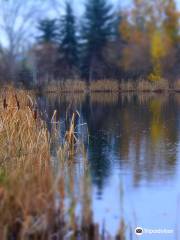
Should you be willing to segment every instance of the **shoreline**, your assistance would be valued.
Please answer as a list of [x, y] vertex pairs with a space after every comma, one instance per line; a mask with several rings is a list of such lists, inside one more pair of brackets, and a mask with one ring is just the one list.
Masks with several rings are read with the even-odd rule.
[[180, 89], [165, 89], [149, 90], [139, 90], [133, 89], [135, 90], [125, 90], [115, 91], [111, 91], [105, 90], [107, 91], [102, 90], [90, 91], [83, 90], [79, 91], [65, 90], [58, 91], [60, 90], [45, 91], [47, 90], [43, 91], [38, 91], [38, 93], [44, 93], [49, 94], [54, 93], [73, 94], [83, 94], [81, 93], [85, 94], [98, 93], [110, 93], [114, 94], [129, 93], [160, 93], [158, 94], [165, 93], [180, 93]]
[[83, 93], [87, 94], [94, 93], [129, 93], [133, 92], [142, 93], [157, 93], [172, 92], [179, 93], [180, 91], [180, 80], [175, 81], [171, 83], [167, 80], [162, 80], [154, 82], [151, 82], [147, 80], [140, 80], [136, 82], [130, 81], [105, 80], [101, 80], [93, 81], [88, 84], [87, 82], [80, 80], [69, 80], [65, 81], [52, 81], [43, 85], [38, 89], [36, 89], [40, 92], [45, 93]]

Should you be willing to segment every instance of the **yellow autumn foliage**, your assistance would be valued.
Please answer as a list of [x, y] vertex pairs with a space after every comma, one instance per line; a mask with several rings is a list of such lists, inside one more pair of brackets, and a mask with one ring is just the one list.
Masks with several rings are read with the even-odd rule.
[[164, 42], [164, 38], [163, 34], [159, 31], [155, 31], [152, 36], [151, 53], [152, 59], [155, 61], [157, 61], [161, 59], [166, 56], [166, 50], [165, 46], [166, 47]]
[[147, 74], [149, 80], [155, 82], [160, 80], [167, 75], [167, 71], [171, 72], [175, 65], [176, 59], [176, 55], [177, 47], [179, 44], [180, 39], [179, 34], [179, 18], [180, 14], [177, 8], [175, 0], [156, 0], [152, 1], [146, 0], [132, 0], [132, 7], [130, 11], [127, 11], [126, 16], [123, 20], [120, 25], [120, 30], [121, 36], [125, 43], [122, 52], [121, 66], [128, 72], [137, 73], [143, 73]]
[[153, 70], [149, 77], [149, 80], [153, 81], [157, 81], [162, 79], [163, 69], [162, 62], [163, 60], [168, 54], [171, 50], [171, 41], [169, 37], [161, 31], [155, 30], [152, 35], [151, 41], [151, 45], [150, 52], [152, 61], [153, 69]]
[[162, 117], [161, 115], [162, 101], [159, 99], [155, 99], [151, 101], [149, 107], [150, 111], [152, 114], [152, 118], [150, 130], [151, 138], [153, 143], [157, 143], [162, 136], [164, 130], [163, 129]]

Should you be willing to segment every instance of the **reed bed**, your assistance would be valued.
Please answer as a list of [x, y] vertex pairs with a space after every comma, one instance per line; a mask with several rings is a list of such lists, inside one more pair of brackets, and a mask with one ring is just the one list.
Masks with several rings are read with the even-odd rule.
[[96, 80], [98, 81], [93, 81], [90, 83], [89, 90], [91, 92], [118, 92], [119, 90], [119, 85], [118, 81], [110, 80]]
[[[65, 216], [63, 210], [63, 205], [65, 190], [65, 183], [63, 179], [65, 168], [58, 172], [58, 177], [55, 177], [51, 162], [50, 146], [51, 142], [51, 138], [45, 123], [41, 119], [39, 114], [30, 97], [26, 92], [8, 89], [1, 98], [0, 121], [0, 165], [1, 163], [0, 172], [0, 239], [4, 240], [9, 239], [51, 239], [55, 234], [61, 240], [69, 231], [70, 227], [65, 221]], [[69, 159], [69, 153], [73, 151], [74, 143], [74, 136], [73, 117], [69, 131], [66, 134], [66, 140], [63, 146], [59, 147], [58, 152], [59, 160], [64, 164], [65, 160]], [[55, 200], [55, 195], [59, 195], [59, 203], [57, 204]]]
[[68, 80], [64, 81], [52, 81], [46, 86], [45, 87], [43, 91], [51, 93], [56, 92], [66, 93], [67, 92], [75, 93], [80, 92], [84, 92], [86, 89], [86, 85], [85, 81], [75, 80]]
[[129, 80], [127, 81], [122, 80], [120, 83], [120, 91], [123, 92], [131, 92], [135, 90], [136, 88], [135, 83], [134, 82]]
[[14, 163], [17, 162], [19, 166], [23, 165], [25, 167], [26, 163], [27, 163], [26, 159], [37, 162], [37, 159], [41, 162], [43, 158], [47, 160], [50, 158], [49, 151], [49, 135], [46, 127], [44, 122], [39, 118], [37, 108], [33, 105], [33, 101], [31, 97], [23, 92], [24, 91], [15, 92], [11, 89], [7, 89], [3, 95], [0, 100], [1, 105], [0, 110], [0, 164], [7, 165], [10, 161], [10, 166], [13, 166]]
[[134, 81], [130, 80], [126, 81], [121, 81], [120, 86], [121, 92], [135, 92], [133, 91], [142, 92], [153, 92], [168, 91], [170, 90], [168, 81], [164, 79], [156, 81], [152, 81], [141, 79], [143, 80]]
[[[56, 111], [52, 117], [52, 123], [51, 132], [48, 131], [46, 124], [41, 118], [41, 115], [37, 108], [33, 98], [28, 92], [10, 88], [2, 91], [0, 98], [0, 200], [0, 240], [46, 240], [55, 239], [59, 240], [63, 239], [94, 240], [107, 239], [99, 232], [99, 226], [93, 222], [93, 217], [91, 207], [91, 183], [88, 171], [85, 151], [81, 151], [81, 157], [83, 160], [81, 163], [81, 168], [76, 168], [74, 163], [78, 149], [78, 140], [75, 136], [75, 113], [72, 117], [69, 129], [64, 136], [59, 136], [59, 124], [56, 120]], [[56, 154], [52, 155], [51, 150], [54, 145]], [[81, 169], [82, 172], [77, 174], [77, 169]], [[81, 208], [77, 215], [77, 208]], [[118, 235], [116, 239], [121, 239]], [[63, 141], [59, 140], [63, 137]]]
[[85, 81], [79, 80], [70, 80], [55, 82], [57, 81], [52, 81], [47, 85], [45, 86], [43, 90], [44, 92], [53, 93], [75, 93], [96, 92], [108, 92], [112, 93], [123, 92], [135, 92], [133, 91], [142, 92], [152, 92], [173, 91], [180, 91], [180, 81], [178, 80], [177, 80], [170, 86], [170, 81], [163, 79], [155, 81], [145, 80], [147, 79], [131, 80], [122, 80], [120, 81], [116, 80], [112, 80], [104, 79], [106, 80], [101, 80], [91, 81], [88, 85]]

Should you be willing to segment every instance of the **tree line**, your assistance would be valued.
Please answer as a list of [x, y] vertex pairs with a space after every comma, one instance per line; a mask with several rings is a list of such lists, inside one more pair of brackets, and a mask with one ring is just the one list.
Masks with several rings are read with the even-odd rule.
[[[134, 0], [129, 9], [117, 9], [109, 2], [105, 0], [87, 0], [85, 3], [85, 10], [83, 16], [79, 19], [75, 14], [71, 1], [66, 1], [64, 11], [61, 16], [52, 18], [48, 17], [39, 20], [33, 15], [29, 14], [32, 18], [32, 24], [37, 26], [31, 44], [23, 48], [23, 43], [19, 44], [18, 55], [14, 51], [14, 41], [16, 35], [18, 41], [22, 35], [20, 31], [16, 33], [12, 26], [6, 26], [10, 45], [6, 48], [1, 45], [0, 50], [0, 65], [1, 81], [20, 81], [29, 84], [33, 82], [42, 84], [53, 80], [82, 79], [88, 82], [98, 79], [131, 79], [136, 80], [144, 78], [154, 82], [164, 78], [175, 80], [179, 75], [180, 54], [179, 15], [175, 0], [156, 0], [152, 1], [146, 0]], [[18, 9], [18, 6], [12, 4], [12, 8], [3, 8], [9, 14]], [[22, 24], [23, 27], [28, 20], [26, 18], [26, 22]], [[22, 2], [20, 0], [19, 9]], [[38, 12], [34, 8], [33, 12]]]

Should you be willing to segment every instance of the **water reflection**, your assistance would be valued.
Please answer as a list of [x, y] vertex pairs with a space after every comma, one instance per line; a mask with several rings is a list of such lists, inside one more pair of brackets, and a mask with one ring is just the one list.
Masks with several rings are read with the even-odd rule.
[[[178, 153], [180, 136], [179, 137], [180, 119], [180, 96], [176, 94], [108, 94], [95, 93], [88, 95], [83, 94], [77, 95], [64, 95], [60, 96], [54, 95], [42, 96], [38, 97], [38, 103], [43, 112], [45, 109], [47, 113], [45, 116], [48, 123], [55, 109], [57, 110], [57, 116], [61, 121], [61, 131], [65, 131], [68, 124], [68, 120], [74, 111], [78, 110], [82, 118], [77, 119], [78, 133], [82, 135], [87, 134], [80, 123], [87, 123], [88, 127], [89, 137], [84, 139], [86, 145], [88, 149], [88, 159], [90, 163], [90, 169], [91, 177], [95, 190], [95, 195], [97, 199], [101, 199], [101, 206], [96, 203], [96, 207], [107, 206], [111, 205], [109, 202], [113, 194], [120, 194], [120, 178], [123, 178], [123, 184], [127, 185], [132, 192], [136, 189], [143, 189], [143, 194], [150, 197], [152, 193], [158, 188], [159, 194], [159, 198], [157, 204], [161, 204], [164, 198], [168, 196], [164, 190], [164, 186], [169, 184], [174, 187], [173, 200], [177, 197], [179, 193], [178, 187], [180, 174], [179, 171], [179, 157]], [[120, 199], [114, 195], [114, 213], [121, 210], [116, 206], [120, 204]], [[139, 196], [136, 191], [133, 196], [134, 201], [138, 203]], [[171, 223], [175, 220], [175, 216], [172, 214], [167, 221], [174, 219]], [[114, 192], [113, 187], [116, 185], [119, 192]], [[104, 214], [104, 207], [99, 214]], [[129, 198], [131, 194], [127, 192]], [[112, 219], [108, 220], [112, 223]]]
[[179, 100], [180, 96], [176, 95], [163, 95], [143, 94], [139, 95], [133, 94], [125, 95], [99, 94], [83, 95], [63, 95], [61, 96], [51, 95], [39, 98], [38, 102], [41, 109], [45, 109], [47, 113], [47, 120], [50, 121], [53, 111], [57, 109], [57, 118], [60, 118], [64, 130], [67, 126], [67, 122], [72, 113], [77, 110], [81, 113], [81, 122], [86, 122], [88, 126], [89, 136], [88, 157], [91, 164], [91, 172], [93, 181], [98, 187], [100, 194], [108, 178], [111, 174], [112, 168], [115, 166], [128, 171], [131, 169], [133, 176], [133, 181], [136, 186], [142, 180], [150, 181], [159, 179], [164, 180], [174, 175], [177, 157], [177, 151], [179, 123]]

